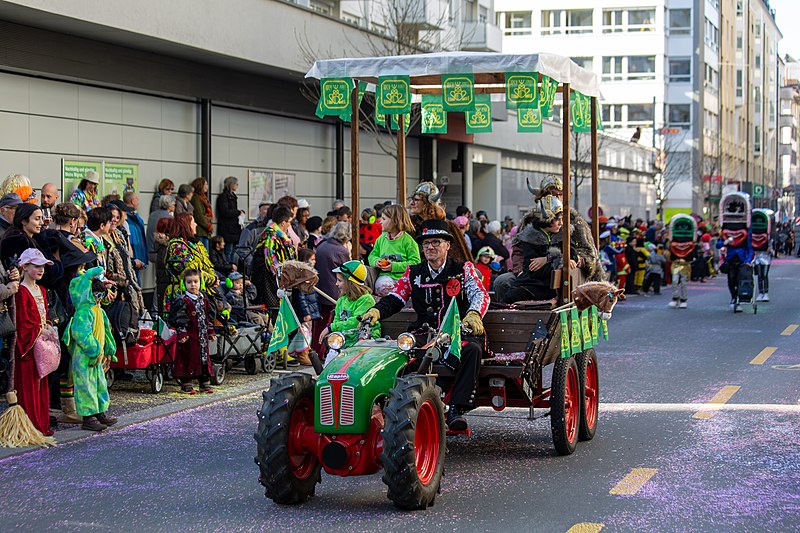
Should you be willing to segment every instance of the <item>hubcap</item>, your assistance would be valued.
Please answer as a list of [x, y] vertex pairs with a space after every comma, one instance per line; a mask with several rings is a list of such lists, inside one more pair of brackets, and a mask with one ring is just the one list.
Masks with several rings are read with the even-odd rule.
[[418, 477], [424, 485], [429, 484], [433, 479], [437, 466], [440, 447], [440, 422], [436, 408], [431, 400], [427, 400], [419, 407], [415, 436], [415, 460]]
[[311, 454], [305, 451], [301, 443], [303, 433], [306, 427], [313, 426], [313, 410], [311, 402], [308, 398], [302, 398], [297, 403], [291, 415], [289, 426], [289, 430], [288, 449], [290, 466], [295, 477], [299, 479], [305, 479], [310, 476], [314, 468], [317, 459]]
[[594, 358], [588, 358], [585, 380], [585, 401], [586, 423], [589, 428], [593, 428], [596, 424], [598, 408], [598, 380], [597, 369]]
[[565, 387], [565, 423], [568, 442], [574, 442], [577, 437], [577, 430], [579, 415], [579, 390], [577, 373], [573, 367], [569, 367]]

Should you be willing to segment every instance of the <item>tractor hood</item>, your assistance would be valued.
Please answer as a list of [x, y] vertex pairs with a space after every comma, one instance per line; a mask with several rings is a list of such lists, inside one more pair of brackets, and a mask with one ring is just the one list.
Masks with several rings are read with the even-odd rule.
[[338, 357], [327, 365], [317, 381], [315, 395], [315, 431], [319, 433], [338, 434], [367, 433], [369, 427], [373, 404], [377, 398], [388, 395], [390, 389], [394, 387], [398, 373], [409, 361], [408, 355], [392, 345], [382, 346], [361, 346], [357, 345], [343, 350]]

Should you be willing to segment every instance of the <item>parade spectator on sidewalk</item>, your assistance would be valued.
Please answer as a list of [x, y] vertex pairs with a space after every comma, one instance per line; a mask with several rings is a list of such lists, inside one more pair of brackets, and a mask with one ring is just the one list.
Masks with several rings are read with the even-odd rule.
[[257, 290], [257, 303], [265, 305], [269, 308], [277, 308], [280, 303], [277, 295], [278, 283], [278, 273], [280, 266], [286, 261], [296, 259], [297, 251], [289, 235], [289, 230], [292, 216], [290, 207], [282, 204], [277, 204], [272, 211], [272, 219], [260, 236], [253, 255], [253, 264], [252, 281]]
[[40, 206], [42, 210], [45, 227], [50, 227], [53, 221], [52, 209], [56, 206], [58, 199], [58, 188], [53, 184], [48, 182], [43, 185], [41, 189], [41, 195]]
[[101, 205], [98, 196], [97, 187], [99, 183], [99, 175], [93, 170], [89, 170], [86, 174], [84, 179], [80, 182], [77, 188], [70, 197], [70, 201], [87, 213], [91, 210]]
[[131, 247], [126, 234], [121, 226], [126, 212], [120, 207], [126, 205], [116, 200], [107, 206], [111, 213], [111, 225], [108, 232], [104, 237], [107, 253], [107, 278], [115, 282], [118, 296], [131, 303], [133, 311], [135, 317], [141, 317], [145, 310], [142, 293], [131, 257]]
[[187, 270], [197, 270], [201, 277], [201, 289], [210, 290], [218, 284], [217, 276], [208, 255], [207, 250], [196, 235], [197, 226], [191, 214], [183, 213], [174, 218], [170, 232], [172, 237], [167, 246], [164, 261], [166, 269], [171, 276], [170, 283], [165, 289], [163, 297], [163, 310], [168, 313], [173, 299], [180, 296], [183, 291], [181, 283]]
[[149, 210], [149, 214], [159, 209], [163, 209], [159, 200], [163, 197], [172, 195], [175, 187], [174, 182], [168, 178], [163, 178], [159, 183], [157, 191], [152, 198]]
[[502, 227], [500, 222], [495, 220], [487, 224], [486, 229], [486, 233], [480, 244], [480, 248], [487, 246], [491, 248], [495, 252], [497, 261], [503, 270], [505, 267], [505, 260], [509, 258], [510, 254], [500, 238]]
[[222, 236], [218, 235], [210, 238], [210, 246], [209, 257], [213, 265], [216, 272], [223, 277], [227, 276], [232, 272], [237, 270], [237, 266], [228, 261], [225, 251], [226, 242]]
[[37, 282], [46, 289], [52, 289], [57, 283], [63, 272], [60, 262], [56, 262], [49, 250], [47, 243], [40, 235], [44, 224], [41, 209], [36, 205], [25, 203], [18, 206], [14, 216], [13, 227], [8, 230], [0, 241], [0, 259], [7, 270], [14, 266], [26, 249], [37, 248], [52, 264], [46, 264], [44, 276]]
[[[333, 269], [345, 263], [350, 260], [352, 232], [352, 226], [347, 222], [337, 222], [326, 237], [319, 244], [316, 249], [316, 265], [319, 277], [318, 288], [334, 300], [338, 299], [340, 295]], [[321, 332], [330, 322], [333, 315], [334, 307], [326, 298], [320, 298], [320, 309], [321, 319], [314, 321], [312, 334], [313, 348], [318, 354], [324, 353], [319, 338]]]
[[107, 249], [105, 241], [105, 237], [111, 229], [112, 212], [106, 207], [101, 207], [93, 210], [88, 214], [87, 226], [84, 232], [84, 246], [89, 250], [93, 252], [97, 257], [96, 263], [90, 266], [101, 266], [105, 268], [107, 264]]
[[206, 178], [202, 177], [198, 177], [191, 184], [194, 189], [194, 193], [191, 200], [193, 211], [194, 221], [197, 227], [196, 236], [205, 247], [207, 251], [209, 248], [209, 238], [213, 230], [213, 214], [210, 203], [207, 196], [209, 187]]
[[155, 261], [156, 244], [154, 240], [154, 234], [157, 225], [160, 219], [165, 218], [172, 219], [174, 215], [176, 200], [174, 196], [162, 196], [159, 202], [161, 207], [150, 214], [147, 225], [146, 236], [146, 241], [150, 256], [151, 261]]
[[2, 238], [8, 229], [12, 227], [14, 216], [16, 209], [22, 202], [19, 196], [15, 193], [6, 193], [0, 200], [0, 238]]
[[258, 217], [244, 228], [241, 233], [236, 249], [236, 263], [242, 267], [245, 274], [250, 275], [252, 271], [253, 255], [256, 245], [261, 234], [269, 221], [268, 215], [270, 210], [271, 204], [262, 202], [259, 206], [259, 212]]
[[138, 213], [139, 201], [138, 194], [132, 191], [128, 191], [123, 196], [124, 207], [120, 206], [125, 213], [125, 221], [124, 228], [128, 235], [132, 252], [132, 257], [133, 265], [137, 273], [137, 279], [140, 285], [140, 276], [139, 272], [146, 267], [149, 261], [149, 254], [147, 246], [145, 228], [144, 222]]
[[176, 198], [175, 209], [174, 214], [187, 213], [194, 214], [194, 207], [191, 202], [194, 195], [194, 188], [189, 184], [183, 184], [179, 186]]
[[308, 219], [306, 223], [306, 228], [309, 234], [306, 243], [306, 249], [315, 250], [317, 245], [322, 239], [321, 227], [323, 221], [321, 217], [317, 216], [313, 216]]
[[300, 198], [298, 201], [298, 208], [295, 214], [295, 217], [292, 222], [292, 229], [297, 235], [300, 241], [300, 246], [302, 247], [307, 246], [307, 242], [309, 235], [306, 225], [310, 215], [310, 205], [307, 200]]
[[235, 249], [241, 234], [241, 226], [239, 220], [240, 215], [244, 215], [244, 211], [240, 210], [238, 206], [238, 200], [236, 194], [239, 185], [237, 177], [229, 176], [224, 180], [222, 193], [217, 197], [216, 206], [216, 212], [218, 219], [218, 223], [217, 234], [224, 238], [225, 246], [224, 252], [228, 262], [233, 262]]

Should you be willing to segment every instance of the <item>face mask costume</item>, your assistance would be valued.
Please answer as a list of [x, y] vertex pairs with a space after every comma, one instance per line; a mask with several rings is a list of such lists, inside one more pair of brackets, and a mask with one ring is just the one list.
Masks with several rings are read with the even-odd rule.
[[764, 209], [754, 209], [752, 213], [751, 222], [751, 236], [753, 249], [756, 251], [766, 251], [769, 247], [769, 238], [771, 230], [771, 211]]
[[695, 220], [692, 216], [685, 214], [675, 214], [670, 221], [670, 251], [673, 257], [681, 259], [685, 259], [693, 254], [696, 246], [696, 241], [697, 225]]
[[749, 197], [746, 193], [735, 192], [724, 195], [720, 202], [720, 222], [722, 230], [722, 237], [724, 241], [732, 239], [726, 246], [735, 247], [739, 247], [747, 245], [748, 230], [750, 226], [751, 216]]

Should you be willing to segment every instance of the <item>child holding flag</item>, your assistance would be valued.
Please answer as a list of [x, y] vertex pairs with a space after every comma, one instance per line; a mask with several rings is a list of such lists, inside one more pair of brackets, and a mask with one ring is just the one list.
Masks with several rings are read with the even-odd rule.
[[[342, 332], [345, 337], [345, 347], [353, 346], [358, 340], [358, 331], [359, 323], [358, 318], [375, 305], [375, 301], [368, 288], [365, 284], [367, 273], [365, 265], [358, 260], [351, 260], [332, 270], [337, 274], [336, 284], [340, 291], [341, 295], [337, 302], [331, 324], [323, 331], [320, 337], [320, 342], [331, 332]], [[381, 331], [379, 323], [375, 323], [372, 328], [372, 338], [379, 338]], [[330, 352], [324, 361], [326, 365], [336, 356], [336, 352]]]

